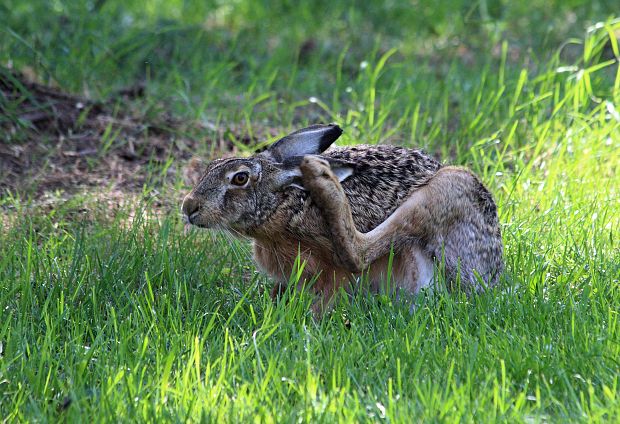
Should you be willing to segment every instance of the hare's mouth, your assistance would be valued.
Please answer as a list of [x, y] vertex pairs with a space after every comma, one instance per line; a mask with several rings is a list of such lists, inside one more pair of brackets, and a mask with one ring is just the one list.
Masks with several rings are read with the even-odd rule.
[[206, 228], [207, 226], [202, 223], [199, 216], [199, 212], [197, 211], [188, 216], [188, 215], [185, 216], [186, 220], [186, 223], [199, 227]]
[[215, 228], [219, 225], [212, 220], [198, 212], [189, 215], [185, 215], [185, 226], [192, 226], [205, 229], [210, 229]]

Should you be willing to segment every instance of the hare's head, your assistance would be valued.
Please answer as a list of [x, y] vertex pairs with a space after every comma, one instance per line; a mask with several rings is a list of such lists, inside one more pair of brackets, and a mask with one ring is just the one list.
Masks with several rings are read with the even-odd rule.
[[[304, 155], [318, 155], [328, 148], [341, 134], [342, 130], [336, 125], [313, 125], [290, 134], [276, 142], [263, 152], [247, 158], [228, 158], [215, 160], [208, 165], [205, 173], [192, 191], [184, 199], [182, 210], [188, 223], [205, 228], [219, 227], [230, 228], [244, 233], [260, 225], [277, 206], [278, 198], [277, 193], [286, 190], [302, 190], [299, 166]], [[332, 167], [337, 175], [343, 179], [351, 175], [352, 171], [350, 164], [333, 163]]]

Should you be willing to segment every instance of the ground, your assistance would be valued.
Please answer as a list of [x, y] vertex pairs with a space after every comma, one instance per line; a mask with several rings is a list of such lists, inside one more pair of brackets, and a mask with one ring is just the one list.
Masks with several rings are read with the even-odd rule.
[[[620, 23], [614, 1], [514, 1], [318, 2], [108, 0], [87, 2], [7, 0], [0, 7], [0, 414], [5, 421], [346, 421], [617, 421], [620, 417], [620, 249], [618, 245], [620, 169]], [[506, 271], [500, 288], [475, 297], [441, 291], [402, 301], [389, 296], [341, 295], [332, 314], [317, 322], [309, 313], [310, 295], [290, 292], [285, 301], [273, 305], [268, 295], [271, 281], [256, 271], [246, 242], [202, 230], [183, 234], [179, 203], [210, 157], [250, 154], [292, 130], [316, 122], [338, 122], [345, 131], [338, 144], [388, 143], [425, 148], [443, 162], [468, 166], [480, 176], [497, 200], [505, 247]]]

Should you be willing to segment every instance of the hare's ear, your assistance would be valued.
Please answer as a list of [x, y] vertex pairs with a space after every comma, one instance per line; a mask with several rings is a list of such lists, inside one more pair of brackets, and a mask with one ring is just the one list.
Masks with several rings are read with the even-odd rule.
[[332, 158], [325, 158], [329, 162], [331, 170], [338, 179], [341, 182], [345, 180], [350, 177], [354, 173], [355, 169], [355, 164], [352, 162], [334, 159]]
[[302, 157], [305, 155], [312, 154], [316, 155], [321, 153], [325, 150], [342, 134], [342, 130], [339, 126], [334, 124], [324, 125], [318, 124], [294, 132], [282, 138], [269, 147], [266, 152], [271, 155], [274, 160], [281, 163], [290, 158], [295, 157]]
[[[304, 190], [301, 177], [302, 175], [299, 166], [304, 156], [294, 156], [289, 158], [288, 158], [282, 163], [278, 165], [279, 171], [276, 180], [276, 185], [280, 188], [293, 187]], [[354, 174], [355, 170], [355, 162], [321, 156], [329, 163], [331, 170], [340, 182], [345, 180]]]
[[303, 190], [304, 189], [301, 184], [301, 172], [297, 164], [291, 163], [290, 161], [286, 163], [281, 163], [276, 165], [277, 172], [274, 176], [273, 183], [275, 189], [278, 190], [283, 189], [289, 187], [295, 187]]

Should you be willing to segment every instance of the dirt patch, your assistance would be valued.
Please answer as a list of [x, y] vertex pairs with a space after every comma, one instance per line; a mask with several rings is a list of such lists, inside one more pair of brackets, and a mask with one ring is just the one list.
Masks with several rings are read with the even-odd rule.
[[155, 186], [176, 180], [176, 175], [185, 175], [188, 185], [195, 179], [202, 162], [193, 158], [199, 152], [208, 151], [217, 156], [235, 154], [239, 145], [255, 145], [259, 137], [273, 136], [273, 131], [265, 131], [252, 138], [232, 128], [215, 128], [196, 122], [186, 122], [163, 112], [147, 118], [141, 109], [144, 86], [137, 86], [115, 93], [113, 101], [95, 101], [28, 80], [22, 75], [0, 67], [0, 193], [12, 192], [25, 193], [41, 200], [50, 190], [73, 193], [82, 189], [103, 188], [107, 191], [140, 192], [146, 182]]

